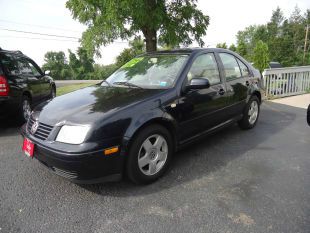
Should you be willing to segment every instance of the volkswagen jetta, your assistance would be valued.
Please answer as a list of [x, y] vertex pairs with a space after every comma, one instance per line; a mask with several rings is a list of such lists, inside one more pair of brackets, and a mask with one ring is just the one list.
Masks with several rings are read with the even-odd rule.
[[165, 51], [150, 53], [137, 57], [127, 63], [100, 84], [89, 87], [58, 97], [47, 103], [39, 105], [32, 113], [27, 123], [22, 129], [24, 140], [23, 149], [28, 156], [33, 157], [57, 174], [79, 183], [94, 183], [115, 180], [119, 180], [124, 173], [134, 182], [143, 184], [152, 182], [162, 176], [168, 166], [174, 152], [191, 142], [201, 137], [233, 123], [237, 122], [242, 129], [251, 129], [256, 125], [259, 115], [262, 98], [261, 87], [261, 74], [239, 55], [228, 50], [220, 49], [180, 49], [182, 50]]

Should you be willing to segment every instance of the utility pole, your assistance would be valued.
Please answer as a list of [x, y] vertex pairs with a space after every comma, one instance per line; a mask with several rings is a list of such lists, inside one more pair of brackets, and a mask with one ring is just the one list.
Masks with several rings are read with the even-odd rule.
[[308, 37], [309, 25], [307, 25], [306, 28], [305, 42], [304, 47], [303, 62], [304, 65], [305, 63], [304, 64], [305, 60], [307, 49], [307, 43]]

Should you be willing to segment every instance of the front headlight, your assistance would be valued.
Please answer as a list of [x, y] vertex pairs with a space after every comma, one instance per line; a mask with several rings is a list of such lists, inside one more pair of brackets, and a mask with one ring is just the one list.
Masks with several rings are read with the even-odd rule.
[[80, 144], [84, 142], [86, 135], [88, 132], [90, 128], [90, 126], [76, 126], [64, 125], [60, 130], [57, 136], [56, 141], [71, 144]]

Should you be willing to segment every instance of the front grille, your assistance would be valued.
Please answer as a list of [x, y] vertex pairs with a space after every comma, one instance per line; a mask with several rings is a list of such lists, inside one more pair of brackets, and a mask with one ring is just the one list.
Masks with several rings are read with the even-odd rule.
[[46, 140], [48, 137], [53, 128], [54, 127], [40, 122], [39, 121], [39, 125], [35, 133], [33, 134], [31, 132], [31, 128], [33, 125], [35, 121], [33, 118], [29, 118], [27, 125], [27, 131], [32, 134], [35, 137], [42, 140]]
[[51, 167], [51, 168], [57, 175], [70, 179], [74, 179], [78, 177], [78, 176], [77, 172], [73, 171], [69, 171], [60, 169], [55, 167]]
[[70, 179], [76, 179], [78, 177], [78, 173], [75, 171], [71, 171], [65, 170], [52, 166], [49, 165], [45, 162], [44, 162], [38, 158], [38, 161], [56, 174], [65, 178]]

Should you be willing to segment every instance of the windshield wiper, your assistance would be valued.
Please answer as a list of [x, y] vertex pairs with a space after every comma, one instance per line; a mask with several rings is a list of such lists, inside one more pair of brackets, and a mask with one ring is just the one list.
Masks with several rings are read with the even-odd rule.
[[143, 88], [135, 84], [125, 81], [121, 82], [115, 82], [112, 84], [121, 85], [128, 86], [129, 87], [133, 87], [141, 89], [143, 89]]

